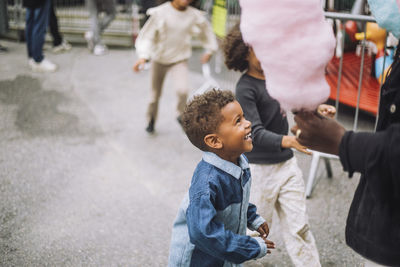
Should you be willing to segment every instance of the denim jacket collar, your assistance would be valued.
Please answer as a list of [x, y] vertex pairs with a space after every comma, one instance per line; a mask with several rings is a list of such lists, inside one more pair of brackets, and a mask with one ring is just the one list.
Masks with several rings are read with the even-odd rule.
[[239, 162], [239, 166], [238, 166], [231, 162], [224, 160], [214, 153], [210, 152], [204, 152], [203, 155], [203, 160], [208, 163], [214, 166], [231, 175], [237, 179], [241, 179], [240, 178], [242, 174], [242, 170], [248, 169], [249, 165], [243, 154], [241, 156], [240, 154]]

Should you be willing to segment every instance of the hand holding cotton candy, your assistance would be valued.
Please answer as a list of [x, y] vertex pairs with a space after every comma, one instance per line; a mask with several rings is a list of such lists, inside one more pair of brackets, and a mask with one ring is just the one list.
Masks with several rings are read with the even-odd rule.
[[240, 0], [241, 10], [241, 31], [245, 42], [252, 46], [257, 57], [260, 61], [266, 77], [266, 86], [269, 94], [280, 102], [282, 108], [286, 110], [314, 109], [328, 98], [330, 89], [325, 79], [325, 67], [334, 54], [335, 40], [332, 29], [329, 24], [325, 22], [323, 13], [319, 0]]

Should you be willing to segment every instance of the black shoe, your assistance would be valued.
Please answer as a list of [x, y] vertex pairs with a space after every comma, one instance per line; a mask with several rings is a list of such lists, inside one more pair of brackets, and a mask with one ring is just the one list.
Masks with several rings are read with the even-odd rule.
[[154, 120], [155, 119], [151, 118], [146, 129], [145, 130], [149, 133], [154, 133]]

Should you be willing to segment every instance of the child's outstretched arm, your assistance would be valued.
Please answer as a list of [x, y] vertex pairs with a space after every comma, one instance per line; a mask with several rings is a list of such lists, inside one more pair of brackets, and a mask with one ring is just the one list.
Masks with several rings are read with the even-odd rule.
[[218, 44], [214, 33], [210, 24], [203, 15], [199, 15], [197, 19], [197, 26], [199, 27], [200, 31], [199, 39], [204, 47], [205, 51], [201, 58], [201, 63], [204, 64], [208, 62], [211, 58], [212, 54], [217, 51], [218, 47]]
[[149, 60], [151, 56], [151, 52], [153, 48], [154, 40], [158, 28], [157, 23], [155, 16], [151, 16], [140, 31], [135, 43], [136, 52], [139, 59], [134, 63], [133, 69], [135, 72], [139, 72], [144, 64]]
[[197, 248], [214, 257], [238, 264], [251, 259], [261, 258], [267, 254], [267, 242], [260, 237], [253, 237], [236, 234], [229, 230], [226, 230], [224, 224], [217, 220], [216, 219], [217, 213], [210, 199], [210, 194], [206, 193], [203, 193], [192, 199], [186, 213], [188, 229], [189, 230], [190, 242], [194, 244]]

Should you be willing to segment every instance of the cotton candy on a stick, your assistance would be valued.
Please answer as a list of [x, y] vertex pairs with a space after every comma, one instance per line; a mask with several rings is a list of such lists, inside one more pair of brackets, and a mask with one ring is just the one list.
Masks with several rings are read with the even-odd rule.
[[260, 61], [266, 77], [266, 86], [269, 94], [280, 102], [282, 108], [286, 110], [298, 110], [303, 109], [312, 110], [327, 99], [330, 93], [330, 89], [325, 78], [325, 67], [334, 54], [335, 40], [332, 28], [329, 23], [325, 21], [322, 8], [319, 0], [240, 0], [241, 10], [241, 31], [245, 42], [251, 45], [257, 57]]

